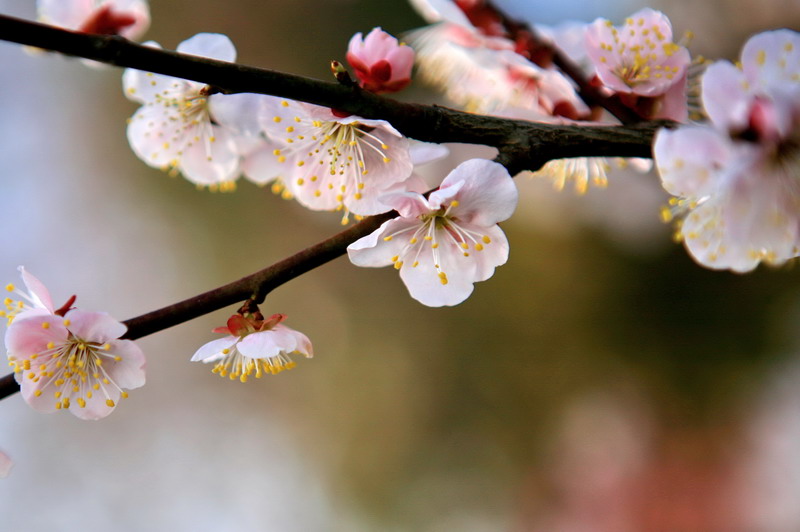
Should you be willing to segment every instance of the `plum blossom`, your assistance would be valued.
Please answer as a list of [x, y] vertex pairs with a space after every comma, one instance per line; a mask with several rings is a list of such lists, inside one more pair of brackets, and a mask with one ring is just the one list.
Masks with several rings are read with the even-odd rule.
[[587, 28], [586, 37], [587, 53], [595, 67], [596, 75], [603, 86], [619, 94], [623, 101], [645, 118], [666, 118], [684, 122], [688, 119], [687, 93], [687, 73], [691, 60], [688, 49], [673, 42], [672, 29], [669, 20], [663, 13], [645, 8], [630, 16], [622, 27], [615, 27], [611, 21], [599, 18]]
[[132, 341], [119, 339], [128, 328], [105, 313], [72, 309], [63, 315], [39, 313], [18, 316], [6, 330], [5, 341], [9, 361], [21, 386], [22, 398], [35, 410], [47, 413], [66, 408], [80, 419], [95, 420], [106, 416], [113, 411], [120, 397], [127, 397], [126, 389], [138, 388], [145, 383], [145, 359], [143, 353]]
[[[253, 109], [258, 107], [259, 95], [249, 94], [226, 95], [213, 93], [212, 88], [198, 82], [129, 69], [122, 76], [126, 97], [143, 104], [130, 120], [127, 130], [128, 139], [136, 155], [150, 166], [161, 169], [179, 171], [189, 180], [199, 186], [219, 186], [224, 190], [230, 187], [240, 173], [240, 153], [237, 143], [242, 125], [252, 121]], [[236, 56], [235, 48], [226, 35], [201, 33], [181, 43], [177, 48], [178, 52], [232, 62]], [[149, 42], [149, 46], [158, 47], [157, 43]]]
[[658, 132], [654, 146], [654, 155], [664, 188], [676, 197], [671, 201], [676, 212], [686, 212], [679, 230], [686, 248], [696, 261], [709, 268], [748, 272], [763, 261], [769, 264], [780, 264], [797, 256], [800, 249], [800, 34], [785, 29], [755, 35], [745, 44], [739, 68], [723, 61], [709, 67], [702, 79], [703, 101], [712, 123]]
[[38, 21], [76, 31], [86, 33], [109, 35], [119, 35], [131, 40], [135, 40], [141, 37], [148, 28], [150, 23], [149, 7], [146, 0], [37, 0]]
[[440, 187], [427, 198], [420, 194], [411, 192], [389, 194], [380, 199], [397, 211], [400, 216], [384, 223], [378, 230], [348, 246], [348, 256], [354, 265], [368, 267], [394, 266], [413, 298], [428, 306], [452, 306], [462, 302], [473, 292], [473, 283], [486, 280], [492, 276], [496, 267], [506, 263], [508, 255], [508, 242], [498, 223], [510, 217], [516, 207], [518, 196], [516, 186], [503, 165], [488, 160], [472, 159], [459, 165], [445, 178]]
[[502, 37], [484, 36], [473, 27], [447, 21], [411, 32], [407, 38], [417, 52], [419, 73], [425, 81], [443, 90], [448, 98], [470, 111], [544, 121], [556, 116], [579, 118], [588, 116], [589, 109], [578, 96], [571, 82], [558, 71], [537, 65], [515, 51], [515, 43]]
[[282, 324], [286, 316], [282, 314], [275, 314], [266, 319], [258, 312], [246, 315], [235, 314], [228, 319], [226, 326], [217, 328], [212, 332], [227, 334], [226, 337], [209, 342], [196, 351], [190, 360], [208, 363], [216, 363], [212, 371], [222, 377], [245, 382], [251, 374], [260, 379], [264, 374], [276, 374], [295, 367], [296, 363], [291, 358], [291, 354], [300, 354], [308, 358], [313, 357], [313, 349], [310, 341], [305, 335]]
[[262, 126], [268, 138], [276, 145], [272, 153], [274, 160], [283, 166], [282, 180], [290, 192], [301, 204], [313, 210], [345, 210], [345, 220], [349, 212], [359, 215], [372, 215], [390, 210], [376, 199], [409, 178], [413, 168], [407, 140], [387, 122], [380, 120], [369, 120], [352, 115], [344, 117], [326, 108], [278, 98], [265, 97], [262, 119]]
[[346, 59], [354, 69], [361, 86], [367, 90], [378, 93], [396, 92], [406, 87], [411, 82], [411, 72], [414, 61], [414, 52], [412, 48], [399, 42], [396, 38], [385, 32], [380, 28], [375, 28], [364, 38], [360, 32], [356, 34], [350, 39]]

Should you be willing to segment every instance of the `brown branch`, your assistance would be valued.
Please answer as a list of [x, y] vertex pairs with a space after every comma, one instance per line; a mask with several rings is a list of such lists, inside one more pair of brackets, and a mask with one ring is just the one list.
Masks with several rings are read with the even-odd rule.
[[327, 82], [269, 70], [193, 56], [136, 44], [119, 37], [83, 34], [0, 15], [0, 39], [90, 59], [118, 66], [133, 68], [205, 83], [224, 93], [260, 93], [299, 100], [348, 112], [367, 118], [386, 120], [406, 136], [428, 142], [456, 142], [489, 145], [508, 152], [505, 157], [515, 169], [537, 169], [548, 160], [568, 157], [593, 156], [649, 157], [651, 140], [656, 129], [664, 124], [648, 122], [632, 127], [610, 126], [581, 126], [545, 124], [470, 114], [442, 107], [399, 102], [335, 82]]
[[[568, 157], [593, 156], [649, 157], [652, 137], [664, 123], [651, 122], [630, 126], [571, 126], [544, 124], [474, 115], [436, 106], [403, 103], [334, 82], [326, 82], [263, 69], [197, 57], [139, 45], [118, 37], [82, 34], [0, 15], [0, 39], [108, 63], [192, 80], [207, 84], [224, 93], [259, 93], [285, 97], [334, 108], [368, 118], [387, 120], [406, 136], [430, 142], [457, 142], [489, 145], [500, 149], [499, 161], [513, 174], [524, 169], [536, 170], [548, 160]], [[260, 303], [272, 289], [345, 253], [347, 245], [370, 233], [394, 213], [369, 218], [330, 238], [249, 276], [183, 301], [126, 321], [128, 328], [126, 338], [135, 339], [167, 328], [248, 298]], [[12, 375], [0, 378], [0, 399], [17, 392], [19, 388]]]

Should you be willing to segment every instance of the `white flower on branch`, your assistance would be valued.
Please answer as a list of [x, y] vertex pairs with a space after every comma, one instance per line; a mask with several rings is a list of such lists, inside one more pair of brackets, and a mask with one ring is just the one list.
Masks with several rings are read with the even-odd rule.
[[[231, 188], [241, 172], [240, 163], [241, 156], [237, 140], [252, 119], [253, 108], [258, 105], [259, 95], [251, 94], [226, 95], [213, 93], [213, 89], [207, 85], [178, 78], [129, 69], [122, 76], [126, 97], [143, 104], [130, 120], [127, 131], [128, 139], [136, 155], [150, 166], [161, 169], [179, 171], [190, 181], [200, 186], [219, 187], [223, 190]], [[220, 34], [201, 33], [181, 43], [177, 48], [178, 52], [232, 62], [236, 59], [236, 50], [228, 37]], [[156, 43], [149, 42], [149, 46], [159, 47]]]
[[439, 188], [428, 197], [412, 192], [390, 194], [380, 199], [399, 212], [400, 217], [385, 222], [378, 230], [348, 246], [348, 256], [356, 266], [379, 267], [394, 265], [413, 298], [428, 306], [451, 306], [463, 302], [473, 292], [473, 283], [491, 278], [496, 267], [507, 262], [509, 247], [505, 235], [497, 224], [509, 218], [516, 207], [518, 195], [514, 181], [502, 165], [488, 160], [472, 159], [461, 164], [446, 177]]
[[223, 377], [244, 382], [252, 375], [259, 379], [266, 374], [276, 374], [295, 367], [296, 363], [292, 360], [291, 355], [299, 354], [311, 359], [313, 350], [310, 340], [303, 334], [282, 324], [286, 317], [282, 314], [275, 314], [266, 319], [259, 313], [246, 317], [236, 313], [228, 319], [226, 326], [217, 328], [213, 332], [227, 334], [226, 337], [209, 342], [196, 351], [190, 360], [215, 364], [213, 372]]
[[269, 140], [275, 144], [272, 163], [263, 161], [270, 170], [274, 170], [274, 160], [283, 167], [281, 177], [284, 184], [300, 203], [313, 210], [344, 210], [346, 218], [349, 212], [359, 215], [372, 215], [385, 212], [390, 209], [378, 201], [378, 196], [394, 190], [410, 178], [413, 167], [408, 141], [386, 121], [368, 119], [336, 112], [326, 108], [278, 98], [266, 97], [262, 113], [262, 127]]

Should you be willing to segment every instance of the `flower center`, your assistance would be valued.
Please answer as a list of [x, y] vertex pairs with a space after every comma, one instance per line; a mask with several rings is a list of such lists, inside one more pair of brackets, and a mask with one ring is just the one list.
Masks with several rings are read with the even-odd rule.
[[215, 365], [211, 371], [223, 377], [227, 377], [231, 380], [240, 380], [240, 382], [247, 382], [249, 376], [255, 374], [255, 378], [260, 378], [265, 374], [277, 374], [283, 371], [296, 367], [296, 363], [287, 355], [281, 353], [272, 357], [255, 359], [241, 354], [235, 346], [230, 349], [226, 349], [222, 351], [226, 356]]
[[[42, 396], [42, 390], [52, 385], [54, 389], [55, 405], [57, 409], [69, 408], [72, 400], [76, 401], [81, 408], [85, 408], [88, 400], [105, 397], [106, 406], [114, 407], [115, 403], [108, 390], [114, 390], [113, 396], [121, 395], [124, 399], [129, 395], [114, 382], [105, 368], [105, 364], [120, 362], [122, 357], [110, 353], [111, 345], [83, 340], [70, 333], [68, 339], [60, 345], [50, 342], [44, 352], [35, 354], [24, 360], [17, 360], [12, 356], [8, 357], [16, 372], [38, 368], [28, 372], [26, 377], [37, 383], [44, 381], [34, 392], [35, 397]], [[43, 328], [49, 328], [48, 322], [43, 322]], [[67, 325], [69, 320], [64, 320]]]
[[[348, 195], [357, 200], [362, 199], [362, 192], [365, 187], [365, 179], [374, 164], [380, 161], [384, 164], [390, 163], [390, 146], [371, 132], [375, 129], [356, 122], [345, 124], [331, 120], [319, 120], [295, 115], [291, 124], [284, 127], [287, 148], [274, 150], [274, 154], [281, 163], [286, 162], [288, 157], [293, 157], [293, 162], [299, 168], [305, 167], [305, 174], [297, 179], [295, 184], [300, 187], [310, 187], [314, 196], [319, 197], [325, 194], [335, 194], [336, 201], [341, 206]], [[277, 124], [283, 122], [282, 116], [274, 116], [273, 121]], [[288, 107], [289, 102], [282, 102], [283, 107]]]
[[463, 257], [470, 257], [470, 244], [474, 250], [479, 252], [483, 250], [485, 245], [491, 244], [491, 238], [487, 235], [464, 227], [450, 211], [459, 205], [458, 200], [452, 200], [450, 204], [435, 211], [418, 216], [420, 224], [411, 226], [385, 237], [384, 241], [389, 241], [396, 237], [404, 234], [411, 233], [410, 237], [400, 254], [395, 256], [391, 259], [396, 269], [400, 270], [406, 263], [408, 259], [412, 257], [411, 266], [415, 268], [419, 265], [423, 254], [430, 251], [434, 268], [442, 285], [448, 284], [447, 274], [442, 267], [442, 248], [447, 253], [457, 248]]

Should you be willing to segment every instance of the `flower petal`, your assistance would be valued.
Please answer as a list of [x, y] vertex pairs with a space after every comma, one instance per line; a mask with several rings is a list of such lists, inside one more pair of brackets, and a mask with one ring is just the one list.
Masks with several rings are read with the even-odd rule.
[[72, 334], [81, 339], [90, 342], [95, 342], [99, 344], [103, 344], [119, 338], [127, 331], [127, 326], [118, 321], [105, 312], [90, 312], [77, 309], [68, 311], [64, 318], [64, 322], [70, 322], [67, 327]]
[[200, 33], [178, 44], [177, 52], [224, 61], [233, 62], [236, 60], [236, 50], [231, 40], [225, 34], [211, 33]]
[[145, 385], [145, 373], [146, 361], [145, 356], [137, 344], [129, 340], [117, 340], [110, 342], [110, 348], [107, 352], [109, 355], [118, 356], [121, 360], [112, 362], [104, 366], [110, 378], [120, 387], [126, 389], [134, 389]]
[[225, 356], [222, 350], [230, 349], [237, 344], [239, 338], [235, 336], [226, 336], [226, 337], [214, 340], [205, 344], [197, 350], [190, 360], [194, 362], [199, 361], [206, 363], [216, 362]]
[[453, 215], [466, 222], [485, 227], [490, 226], [507, 219], [514, 213], [518, 200], [518, 192], [515, 184], [505, 167], [495, 162], [483, 159], [472, 159], [462, 163], [451, 172], [442, 183], [440, 190], [444, 189], [456, 182], [463, 180], [464, 184], [456, 196], [460, 206], [453, 209]]

